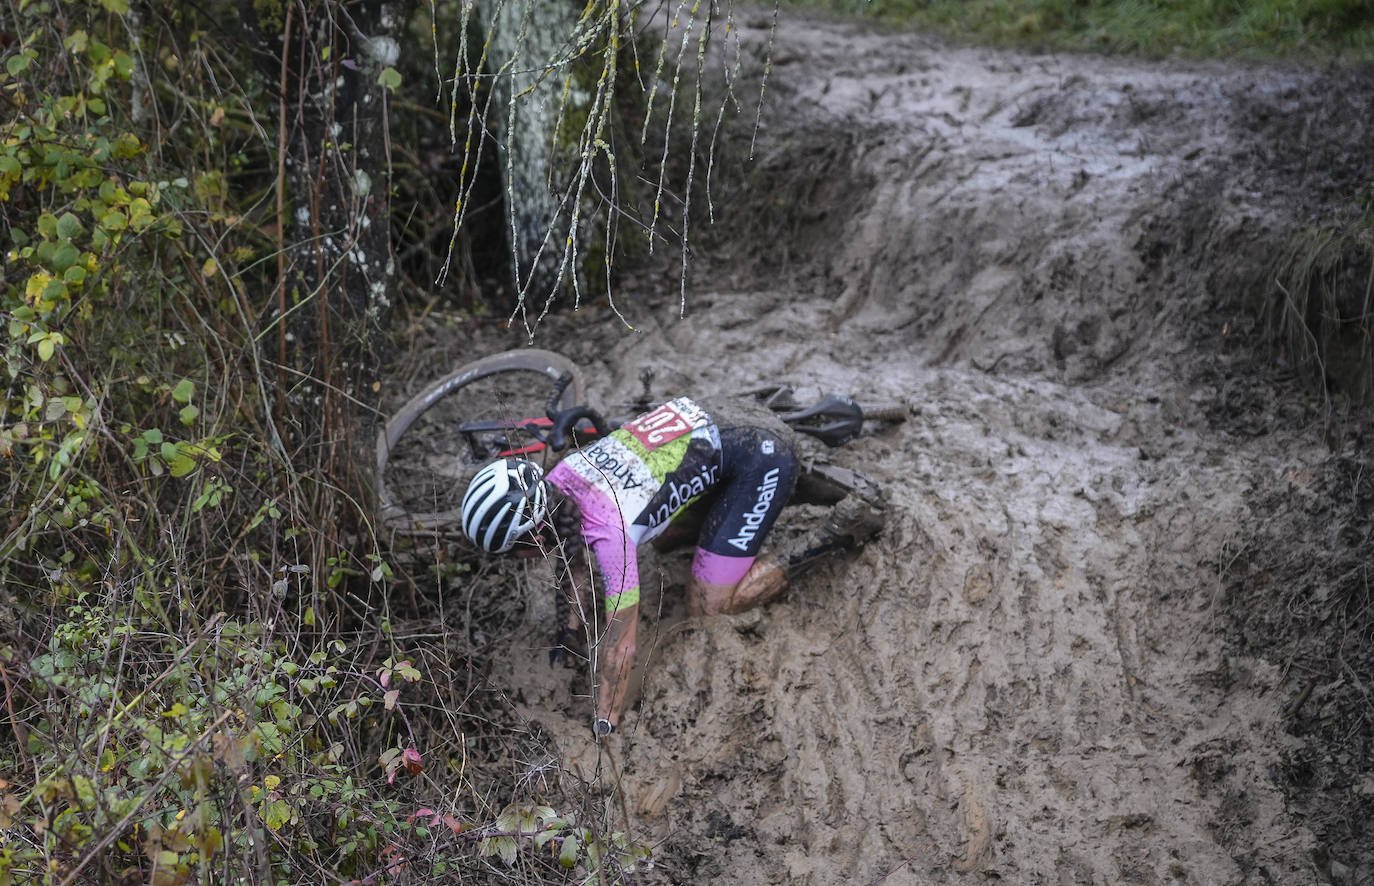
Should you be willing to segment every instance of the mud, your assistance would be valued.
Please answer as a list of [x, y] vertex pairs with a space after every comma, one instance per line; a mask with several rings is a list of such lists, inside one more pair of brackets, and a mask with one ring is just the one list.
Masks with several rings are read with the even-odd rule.
[[[593, 402], [613, 403], [638, 393], [640, 369], [653, 368], [655, 392], [710, 396], [767, 381], [791, 381], [804, 397], [830, 391], [911, 405], [909, 422], [860, 437], [832, 457], [883, 482], [893, 505], [885, 534], [851, 557], [825, 564], [765, 608], [737, 616], [687, 620], [681, 610], [688, 554], [645, 555], [640, 697], [604, 755], [588, 741], [585, 675], [546, 665], [551, 606], [533, 594], [522, 621], [503, 638], [489, 679], [511, 692], [516, 715], [542, 724], [566, 768], [620, 787], [634, 833], [656, 845], [657, 864], [636, 882], [721, 884], [1136, 883], [1224, 884], [1374, 882], [1368, 830], [1354, 823], [1336, 840], [1295, 796], [1288, 764], [1332, 741], [1292, 728], [1291, 714], [1308, 678], [1245, 634], [1232, 607], [1269, 605], [1234, 568], [1237, 551], [1278, 551], [1321, 529], [1330, 512], [1318, 506], [1296, 515], [1284, 490], [1313, 495], [1334, 457], [1362, 465], [1360, 452], [1333, 453], [1327, 401], [1300, 387], [1290, 360], [1266, 344], [1253, 293], [1275, 248], [1368, 170], [1365, 123], [1348, 112], [1371, 94], [1357, 78], [1333, 93], [1326, 75], [1294, 69], [1001, 53], [827, 23], [792, 21], [779, 31], [757, 154], [746, 180], [720, 185], [724, 235], [693, 265], [682, 317], [674, 281], [646, 267], [622, 280], [617, 301], [633, 332], [597, 305], [550, 317], [535, 340], [584, 364]], [[443, 339], [450, 349], [495, 350], [518, 342], [487, 327]], [[1294, 144], [1274, 145], [1278, 129], [1307, 134], [1309, 167]], [[1373, 795], [1366, 757], [1339, 770]], [[764, 22], [747, 22], [747, 39], [765, 42]], [[534, 566], [521, 579], [536, 589], [547, 581]], [[1366, 536], [1332, 543], [1345, 552], [1369, 543]]]

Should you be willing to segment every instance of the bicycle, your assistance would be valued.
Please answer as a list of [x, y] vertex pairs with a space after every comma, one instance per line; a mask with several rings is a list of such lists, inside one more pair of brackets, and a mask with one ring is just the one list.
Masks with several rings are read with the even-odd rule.
[[[641, 375], [644, 391], [627, 405], [624, 417], [608, 419], [586, 404], [580, 368], [561, 354], [541, 349], [521, 349], [494, 354], [464, 365], [427, 386], [397, 410], [378, 434], [375, 482], [381, 523], [395, 531], [454, 531], [461, 522], [461, 499], [471, 477], [481, 466], [506, 455], [545, 460], [573, 445], [590, 442], [657, 404], [649, 396], [652, 373]], [[905, 405], [862, 407], [848, 396], [829, 394], [808, 407], [798, 403], [790, 386], [769, 385], [740, 392], [769, 408], [794, 430], [815, 438], [830, 447], [841, 446], [860, 433], [868, 421], [900, 422], [910, 413]], [[871, 485], [857, 473], [834, 466], [813, 467], [810, 500], [826, 502]]]

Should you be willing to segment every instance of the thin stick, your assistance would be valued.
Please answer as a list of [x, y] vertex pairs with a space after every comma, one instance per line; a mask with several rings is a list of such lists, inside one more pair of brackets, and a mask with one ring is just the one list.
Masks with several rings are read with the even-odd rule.
[[[287, 81], [289, 58], [289, 44], [291, 35], [294, 4], [289, 2], [286, 6], [283, 45], [279, 80], [278, 155], [276, 178], [277, 257], [278, 269], [277, 300], [279, 321], [278, 336], [278, 363], [282, 366], [287, 365], [286, 341], [286, 283], [285, 218], [285, 170], [287, 151]], [[285, 378], [279, 371], [278, 376], [276, 412], [280, 416], [285, 399]]]

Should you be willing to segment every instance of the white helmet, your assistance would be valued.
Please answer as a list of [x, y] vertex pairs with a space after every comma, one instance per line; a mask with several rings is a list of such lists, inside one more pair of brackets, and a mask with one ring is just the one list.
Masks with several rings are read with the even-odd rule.
[[542, 481], [543, 473], [537, 465], [524, 459], [504, 458], [491, 463], [481, 469], [470, 483], [461, 505], [463, 533], [477, 546], [490, 553], [503, 553], [509, 550], [518, 538], [537, 526], [547, 511], [547, 491]]

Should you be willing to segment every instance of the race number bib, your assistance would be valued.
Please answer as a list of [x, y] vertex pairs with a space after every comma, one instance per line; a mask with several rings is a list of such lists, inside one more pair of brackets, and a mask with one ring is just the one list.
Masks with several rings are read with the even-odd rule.
[[709, 422], [705, 411], [688, 398], [677, 398], [624, 425], [623, 430], [627, 431], [647, 449], [651, 450], [664, 445]]

